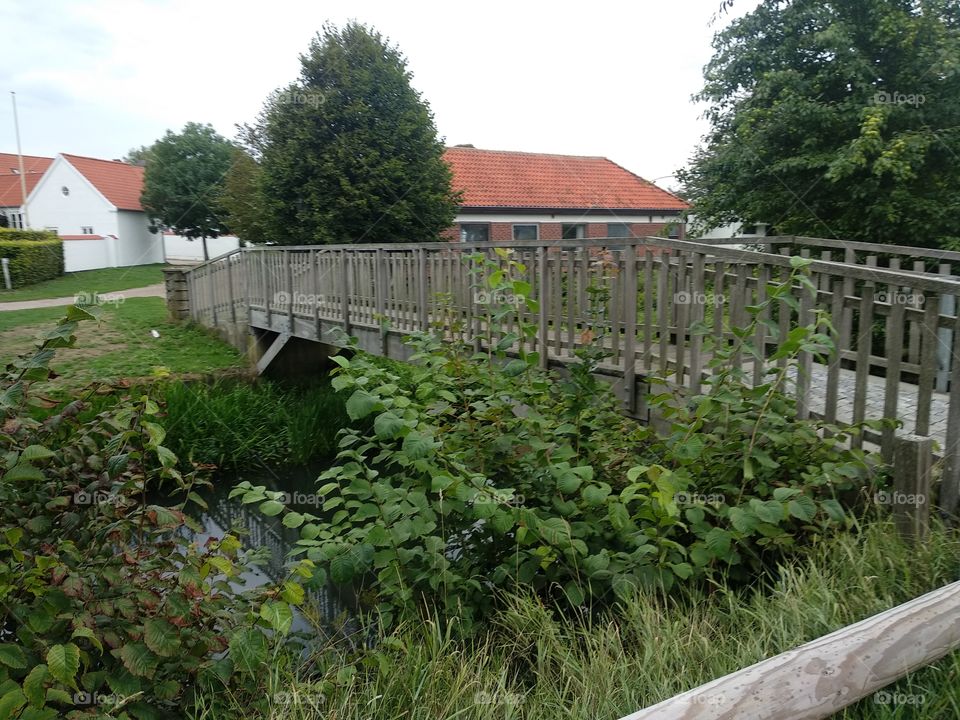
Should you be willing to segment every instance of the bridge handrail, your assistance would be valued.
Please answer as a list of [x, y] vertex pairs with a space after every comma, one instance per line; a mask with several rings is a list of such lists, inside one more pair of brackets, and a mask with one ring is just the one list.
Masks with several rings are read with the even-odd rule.
[[718, 720], [722, 718], [748, 718], [760, 720], [820, 720], [877, 691], [916, 669], [930, 664], [960, 646], [960, 585], [958, 581], [783, 653], [732, 673], [622, 718], [626, 720]]

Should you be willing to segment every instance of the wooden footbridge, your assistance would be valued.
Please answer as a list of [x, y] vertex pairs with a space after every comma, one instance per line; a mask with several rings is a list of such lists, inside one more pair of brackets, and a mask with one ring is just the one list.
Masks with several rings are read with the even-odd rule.
[[[705, 334], [732, 343], [733, 329], [749, 325], [749, 308], [764, 302], [769, 285], [791, 275], [791, 254], [812, 258], [808, 268], [816, 293], [794, 286], [795, 303], [781, 302], [762, 311], [752, 342], [770, 352], [793, 325], [810, 323], [818, 312], [834, 326], [835, 354], [822, 364], [805, 352], [792, 379], [801, 417], [815, 414], [833, 422], [897, 418], [902, 433], [934, 438], [942, 464], [941, 508], [956, 509], [960, 474], [960, 329], [955, 309], [960, 283], [950, 272], [951, 263], [960, 268], [960, 253], [799, 237], [765, 238], [763, 251], [660, 238], [525, 243], [411, 244], [244, 248], [191, 268], [168, 270], [168, 296], [172, 312], [218, 330], [245, 350], [251, 333], [261, 342], [259, 368], [267, 367], [293, 339], [336, 344], [339, 330], [357, 338], [362, 350], [397, 359], [409, 357], [401, 338], [412, 332], [433, 330], [487, 348], [501, 339], [486, 321], [493, 299], [470, 271], [466, 255], [480, 252], [503, 264], [495, 249], [502, 248], [523, 265], [539, 309], [518, 308], [524, 319], [538, 327], [533, 343], [544, 366], [561, 367], [575, 360], [574, 351], [595, 340], [587, 329], [604, 323], [609, 356], [600, 370], [613, 381], [626, 412], [648, 420], [644, 399], [655, 377], [697, 392], [710, 372], [704, 350]], [[749, 381], [760, 382], [772, 365], [743, 355], [732, 359], [743, 366]], [[895, 431], [864, 435], [891, 459]]]
[[[924, 483], [930, 483], [933, 444], [939, 446], [939, 508], [956, 513], [960, 475], [960, 321], [955, 305], [960, 286], [951, 269], [960, 267], [960, 253], [799, 237], [776, 237], [757, 250], [658, 238], [523, 243], [411, 244], [249, 248], [230, 253], [190, 269], [168, 269], [167, 286], [171, 313], [216, 329], [242, 349], [255, 337], [261, 369], [281, 357], [291, 344], [335, 343], [343, 330], [369, 352], [399, 359], [409, 357], [401, 337], [415, 331], [432, 331], [485, 348], [502, 340], [488, 319], [491, 299], [467, 266], [466, 255], [479, 252], [496, 262], [505, 262], [494, 250], [503, 247], [520, 263], [538, 308], [517, 307], [523, 319], [538, 328], [532, 344], [544, 366], [560, 368], [573, 361], [577, 350], [603, 336], [609, 356], [600, 371], [612, 380], [628, 414], [648, 420], [644, 397], [655, 377], [696, 392], [711, 374], [706, 342], [733, 343], [734, 329], [748, 326], [752, 308], [764, 306], [750, 339], [766, 359], [735, 353], [729, 361], [744, 369], [746, 382], [759, 383], [777, 362], [766, 358], [794, 325], [829, 320], [836, 348], [830, 357], [821, 360], [802, 353], [789, 387], [797, 396], [799, 415], [842, 421], [894, 418], [901, 425], [864, 438], [896, 466], [905, 465]], [[666, 718], [823, 718], [960, 646], [960, 582], [632, 715], [623, 720]], [[789, 299], [765, 304], [770, 286], [791, 277], [791, 254], [810, 258], [808, 277], [816, 292], [797, 282]], [[900, 454], [907, 441], [913, 451]]]

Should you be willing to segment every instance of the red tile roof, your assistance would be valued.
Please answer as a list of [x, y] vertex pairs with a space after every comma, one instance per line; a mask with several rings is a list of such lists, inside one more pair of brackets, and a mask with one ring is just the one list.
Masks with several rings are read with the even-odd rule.
[[[18, 155], [9, 153], [0, 153], [0, 207], [19, 207], [22, 203], [22, 195], [20, 181]], [[26, 190], [29, 194], [53, 161], [53, 158], [37, 156], [24, 156], [24, 175], [26, 182]]]
[[689, 206], [686, 202], [605, 158], [487, 150], [463, 147], [446, 148], [444, 157], [453, 170], [453, 186], [455, 190], [463, 190], [463, 207], [583, 209], [683, 210]]
[[109, 202], [121, 210], [143, 211], [140, 198], [143, 188], [144, 168], [117, 161], [104, 160], [73, 155], [63, 154], [62, 156], [105, 196]]

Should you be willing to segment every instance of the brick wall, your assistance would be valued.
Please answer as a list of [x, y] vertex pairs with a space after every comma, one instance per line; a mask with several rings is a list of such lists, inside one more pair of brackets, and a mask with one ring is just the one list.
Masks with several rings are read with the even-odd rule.
[[[548, 223], [529, 223], [539, 225], [539, 236], [541, 240], [547, 241], [560, 240], [562, 236], [562, 225], [567, 224], [586, 224], [587, 238], [604, 238], [608, 236], [608, 222], [571, 223], [565, 222], [550, 222]], [[507, 222], [490, 222], [490, 240], [496, 242], [508, 242], [513, 240], [513, 223]], [[630, 223], [630, 229], [635, 237], [657, 236], [666, 229], [667, 224], [661, 223]], [[459, 241], [459, 226], [454, 226], [442, 232], [441, 237], [446, 240]], [[684, 238], [684, 228], [680, 226], [680, 238]]]

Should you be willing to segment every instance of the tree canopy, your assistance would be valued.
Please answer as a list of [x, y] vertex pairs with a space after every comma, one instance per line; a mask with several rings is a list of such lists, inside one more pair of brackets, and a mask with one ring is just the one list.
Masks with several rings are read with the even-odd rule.
[[151, 147], [148, 154], [141, 202], [149, 215], [156, 223], [190, 239], [202, 238], [204, 247], [204, 259], [208, 259], [206, 239], [218, 237], [228, 231], [218, 204], [220, 190], [233, 159], [233, 145], [214, 130], [212, 126], [192, 122], [186, 124], [181, 134], [169, 131]]
[[956, 244], [960, 211], [960, 21], [960, 6], [953, 0], [766, 0], [753, 12], [733, 22], [713, 38], [714, 56], [705, 70], [705, 87], [696, 99], [710, 103], [706, 113], [711, 128], [687, 169], [679, 173], [702, 225], [712, 227], [739, 220], [772, 224], [779, 233], [931, 246]]
[[252, 132], [262, 156], [258, 181], [271, 241], [286, 244], [304, 244], [433, 240], [453, 222], [458, 204], [430, 109], [412, 85], [404, 56], [375, 31], [354, 22], [342, 28], [326, 27], [301, 58], [301, 75], [297, 82], [270, 97], [261, 126]]

